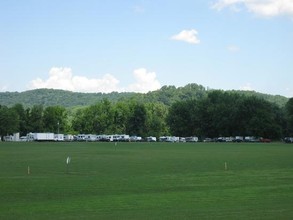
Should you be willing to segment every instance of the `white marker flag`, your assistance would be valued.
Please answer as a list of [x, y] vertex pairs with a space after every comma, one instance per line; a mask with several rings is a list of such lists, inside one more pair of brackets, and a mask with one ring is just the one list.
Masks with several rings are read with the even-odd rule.
[[66, 162], [68, 164], [69, 164], [71, 159], [68, 155]]

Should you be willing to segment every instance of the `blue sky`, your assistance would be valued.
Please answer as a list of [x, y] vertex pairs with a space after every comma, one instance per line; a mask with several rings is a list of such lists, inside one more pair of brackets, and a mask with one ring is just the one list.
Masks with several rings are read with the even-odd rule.
[[82, 0], [28, 0], [24, 1], [12, 0], [0, 0], [0, 91], [22, 91], [38, 88], [53, 88], [84, 92], [95, 92], [128, 91], [145, 92], [155, 90], [165, 85], [183, 86], [190, 83], [196, 83], [210, 88], [228, 90], [253, 90], [265, 93], [293, 97], [293, 0], [182, 0], [178, 1], [162, 0], [126, 0], [122, 1]]

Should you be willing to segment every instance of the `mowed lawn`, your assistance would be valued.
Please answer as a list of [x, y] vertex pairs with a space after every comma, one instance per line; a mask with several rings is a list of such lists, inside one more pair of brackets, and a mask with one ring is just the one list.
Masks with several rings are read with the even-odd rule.
[[[0, 219], [114, 219], [182, 219], [293, 219], [293, 145], [280, 143], [257, 144], [241, 143], [118, 143], [116, 147], [114, 143], [10, 143], [0, 142]], [[66, 161], [67, 156], [71, 156], [71, 161], [67, 168]]]

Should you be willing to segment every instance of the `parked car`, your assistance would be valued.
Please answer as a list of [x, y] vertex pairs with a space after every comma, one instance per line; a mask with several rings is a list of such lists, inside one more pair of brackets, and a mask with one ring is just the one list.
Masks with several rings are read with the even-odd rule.
[[285, 137], [284, 140], [285, 143], [293, 143], [293, 137]]

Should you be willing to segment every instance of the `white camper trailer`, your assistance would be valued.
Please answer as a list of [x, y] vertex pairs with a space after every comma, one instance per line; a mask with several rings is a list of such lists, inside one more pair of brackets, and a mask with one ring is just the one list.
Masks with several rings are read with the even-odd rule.
[[27, 136], [27, 140], [30, 141], [52, 141], [56, 140], [54, 138], [54, 133], [29, 133]]
[[64, 134], [54, 134], [54, 137], [55, 141], [64, 141]]
[[152, 136], [150, 136], [146, 138], [147, 142], [156, 142], [157, 140], [157, 138]]

